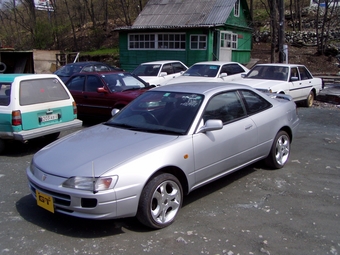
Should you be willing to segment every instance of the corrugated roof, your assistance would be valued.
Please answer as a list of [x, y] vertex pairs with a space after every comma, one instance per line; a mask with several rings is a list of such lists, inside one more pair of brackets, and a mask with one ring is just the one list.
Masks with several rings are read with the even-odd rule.
[[226, 21], [234, 7], [236, 0], [149, 0], [148, 2], [133, 24], [129, 29], [154, 28], [189, 27], [202, 27], [219, 26], [225, 24]]

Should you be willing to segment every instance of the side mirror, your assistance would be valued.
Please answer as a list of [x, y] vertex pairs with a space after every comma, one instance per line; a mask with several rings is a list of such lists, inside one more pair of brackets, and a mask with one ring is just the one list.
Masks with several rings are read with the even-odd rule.
[[229, 75], [226, 73], [221, 73], [219, 77], [221, 78], [226, 77]]
[[207, 120], [205, 124], [198, 130], [198, 133], [204, 133], [210, 131], [219, 130], [223, 128], [223, 124], [221, 120], [217, 119], [209, 119], [211, 120]]
[[120, 110], [116, 108], [114, 108], [113, 110], [112, 108], [111, 115], [112, 116], [113, 116], [117, 114]]
[[110, 93], [103, 87], [99, 87], [98, 89], [97, 87], [97, 92], [100, 93]]
[[163, 77], [168, 75], [167, 72], [161, 72], [160, 75], [160, 77]]
[[246, 76], [245, 72], [244, 74], [243, 72], [241, 75], [241, 78], [245, 78]]
[[294, 76], [295, 77], [291, 77], [290, 80], [292, 82], [298, 81], [300, 79], [298, 77]]

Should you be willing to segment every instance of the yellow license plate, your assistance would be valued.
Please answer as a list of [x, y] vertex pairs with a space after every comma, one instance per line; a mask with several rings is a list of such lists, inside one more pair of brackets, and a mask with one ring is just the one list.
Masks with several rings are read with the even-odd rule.
[[54, 209], [53, 198], [50, 196], [46, 194], [42, 193], [37, 190], [36, 191], [37, 205], [53, 213], [54, 213]]

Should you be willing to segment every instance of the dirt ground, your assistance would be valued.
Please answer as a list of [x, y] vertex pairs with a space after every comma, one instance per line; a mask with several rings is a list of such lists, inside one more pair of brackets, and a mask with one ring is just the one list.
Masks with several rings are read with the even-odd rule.
[[[303, 64], [311, 71], [313, 75], [335, 75], [340, 72], [340, 68], [338, 68], [338, 62], [335, 57], [329, 56], [320, 56], [316, 55], [316, 47], [296, 47], [288, 45], [288, 62], [295, 64]], [[254, 43], [251, 58], [255, 59], [259, 59], [258, 63], [270, 63], [270, 43]]]

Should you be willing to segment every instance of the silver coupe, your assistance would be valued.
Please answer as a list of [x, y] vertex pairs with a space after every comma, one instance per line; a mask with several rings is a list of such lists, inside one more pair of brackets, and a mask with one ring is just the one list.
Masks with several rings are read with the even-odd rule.
[[110, 219], [136, 216], [146, 226], [157, 229], [165, 227], [173, 223], [181, 207], [184, 195], [204, 185], [262, 159], [270, 168], [282, 168], [288, 161], [291, 143], [296, 133], [299, 121], [294, 101], [287, 95], [267, 95], [248, 86], [229, 84], [200, 82], [157, 87], [142, 94], [119, 112], [114, 110], [114, 116], [108, 121], [68, 135], [43, 148], [35, 154], [27, 171], [30, 189], [38, 205], [50, 211], [90, 219]]

